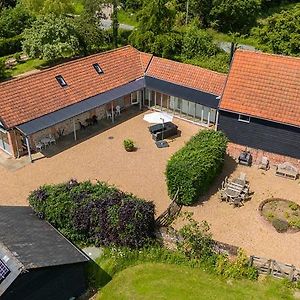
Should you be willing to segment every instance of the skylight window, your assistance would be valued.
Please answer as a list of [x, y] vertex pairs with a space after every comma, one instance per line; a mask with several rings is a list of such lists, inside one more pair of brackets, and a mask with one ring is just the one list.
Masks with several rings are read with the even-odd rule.
[[61, 75], [59, 75], [55, 77], [58, 82], [62, 87], [66, 87], [68, 85], [64, 79]]
[[2, 260], [0, 258], [0, 283], [9, 275], [10, 271], [10, 270]]
[[93, 64], [93, 66], [94, 68], [98, 74], [103, 74], [104, 73], [102, 69], [98, 63], [97, 63]]

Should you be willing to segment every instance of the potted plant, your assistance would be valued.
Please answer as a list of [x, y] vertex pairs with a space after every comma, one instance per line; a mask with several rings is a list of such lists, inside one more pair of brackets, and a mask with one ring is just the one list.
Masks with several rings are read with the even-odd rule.
[[130, 139], [125, 139], [123, 142], [124, 147], [127, 152], [131, 152], [135, 150], [135, 146], [133, 141]]

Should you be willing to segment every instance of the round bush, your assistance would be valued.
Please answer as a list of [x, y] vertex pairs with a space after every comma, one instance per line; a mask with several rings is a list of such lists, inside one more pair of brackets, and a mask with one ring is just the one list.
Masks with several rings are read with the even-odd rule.
[[289, 225], [287, 221], [280, 219], [275, 218], [274, 220], [273, 218], [272, 224], [274, 228], [275, 228], [277, 232], [282, 233], [287, 231], [289, 227]]

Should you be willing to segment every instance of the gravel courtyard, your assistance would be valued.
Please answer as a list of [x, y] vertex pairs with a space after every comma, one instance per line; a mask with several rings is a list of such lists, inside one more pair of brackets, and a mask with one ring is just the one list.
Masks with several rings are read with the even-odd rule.
[[[149, 123], [143, 121], [143, 113], [132, 118], [78, 144], [50, 158], [42, 158], [15, 171], [9, 171], [0, 165], [1, 187], [0, 205], [28, 205], [26, 199], [30, 191], [45, 183], [59, 183], [74, 178], [79, 180], [96, 179], [108, 182], [115, 185], [125, 191], [132, 192], [138, 196], [155, 202], [158, 214], [167, 208], [169, 201], [164, 176], [167, 159], [177, 150], [182, 147], [187, 140], [199, 130], [198, 126], [179, 120], [174, 120], [181, 132], [181, 136], [169, 141], [169, 148], [158, 149], [154, 143], [148, 130]], [[136, 152], [128, 153], [123, 149], [123, 141], [126, 137], [134, 140], [138, 148]]]
[[[167, 160], [171, 154], [183, 146], [186, 141], [199, 130], [198, 126], [176, 119], [175, 122], [181, 131], [181, 136], [169, 141], [170, 148], [158, 149], [155, 145], [147, 128], [149, 124], [142, 120], [144, 113], [132, 118], [70, 148], [50, 158], [43, 158], [14, 171], [8, 170], [0, 165], [1, 187], [0, 205], [28, 205], [26, 198], [29, 192], [41, 185], [47, 183], [59, 183], [74, 178], [81, 180], [103, 180], [115, 185], [121, 189], [135, 194], [147, 200], [152, 200], [156, 205], [156, 209], [158, 214], [165, 210], [170, 200], [167, 194], [164, 172]], [[274, 176], [274, 169], [264, 172], [258, 170], [255, 166], [250, 168], [236, 165], [232, 159], [227, 156], [224, 171], [206, 196], [201, 199], [197, 205], [183, 209], [194, 212], [194, 217], [198, 220], [207, 220], [210, 224], [215, 239], [242, 247], [249, 255], [253, 254], [268, 258], [273, 258], [286, 263], [292, 263], [300, 268], [300, 232], [292, 234], [279, 234], [267, 223], [260, 216], [258, 210], [259, 203], [263, 200], [272, 196], [284, 198], [300, 203], [300, 187], [299, 180], [294, 181]], [[217, 189], [225, 176], [238, 176], [241, 171], [245, 172], [250, 183], [251, 190], [255, 192], [251, 200], [243, 207], [235, 209], [227, 203], [220, 203], [217, 193]], [[123, 147], [123, 141], [126, 137], [134, 140], [138, 148], [137, 152], [127, 153]]]

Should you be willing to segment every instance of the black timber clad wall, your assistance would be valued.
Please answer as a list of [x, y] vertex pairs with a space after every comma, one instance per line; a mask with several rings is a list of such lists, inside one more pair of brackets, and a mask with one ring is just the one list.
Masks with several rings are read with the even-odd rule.
[[251, 118], [250, 124], [238, 121], [238, 114], [220, 111], [218, 128], [224, 132], [232, 142], [254, 148], [261, 149], [266, 151], [296, 158], [300, 158], [300, 128], [285, 125], [259, 119]]
[[218, 96], [205, 92], [190, 88], [182, 86], [162, 80], [148, 76], [145, 76], [145, 82], [146, 88], [152, 89], [162, 93], [177, 97], [206, 106], [213, 108], [217, 108], [219, 104], [219, 99], [217, 99]]
[[60, 266], [31, 269], [27, 273], [21, 274], [1, 297], [1, 300], [55, 300], [69, 300], [72, 296], [77, 297], [84, 293], [87, 287], [85, 273], [86, 262]]

